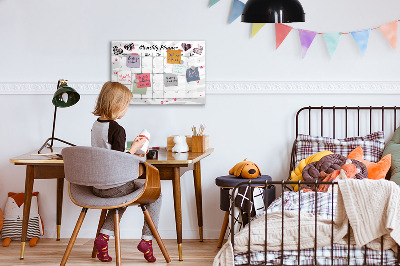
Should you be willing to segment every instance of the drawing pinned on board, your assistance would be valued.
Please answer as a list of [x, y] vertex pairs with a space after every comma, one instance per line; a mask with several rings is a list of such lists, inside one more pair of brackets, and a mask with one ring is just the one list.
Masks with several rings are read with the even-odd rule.
[[140, 66], [140, 55], [138, 54], [129, 54], [131, 55], [127, 55], [126, 62], [126, 66], [130, 68], [139, 68]]
[[133, 83], [132, 82], [132, 73], [129, 71], [118, 71], [118, 82], [122, 83], [120, 84], [125, 84], [125, 85]]
[[113, 51], [114, 55], [119, 55], [123, 53], [123, 49], [120, 48], [116, 46], [113, 46]]
[[190, 49], [191, 48], [191, 44], [183, 43], [182, 42], [182, 47], [184, 51], [186, 51]]
[[186, 76], [187, 82], [197, 81], [201, 79], [200, 78], [198, 67], [195, 67], [194, 71], [192, 68], [188, 68], [186, 72]]
[[146, 73], [142, 74], [138, 74], [136, 75], [136, 79], [140, 80], [138, 81], [140, 82], [136, 83], [138, 88], [149, 87], [151, 87], [150, 76], [150, 74], [149, 73]]
[[194, 48], [193, 51], [195, 53], [201, 55], [203, 50], [203, 47], [200, 45], [198, 45], [198, 48]]
[[174, 74], [180, 75], [184, 75], [186, 71], [186, 66], [184, 65], [179, 64], [175, 64], [173, 67], [172, 72]]
[[167, 53], [167, 63], [172, 64], [179, 64], [181, 60], [181, 50], [168, 50]]
[[173, 74], [165, 73], [164, 76], [164, 83], [165, 87], [178, 86], [178, 79], [177, 75]]

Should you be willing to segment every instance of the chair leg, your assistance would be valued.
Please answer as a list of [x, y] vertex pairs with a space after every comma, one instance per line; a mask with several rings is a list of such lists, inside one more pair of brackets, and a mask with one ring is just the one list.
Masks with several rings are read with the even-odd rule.
[[[96, 235], [96, 236], [95, 240], [97, 238], [103, 225], [105, 221], [105, 218], [107, 213], [107, 209], [102, 209], [101, 215], [99, 221], [98, 227]], [[92, 257], [92, 258], [96, 258], [97, 252], [97, 251], [94, 245], [93, 244]]]
[[121, 265], [121, 254], [120, 239], [120, 235], [119, 218], [119, 214], [118, 209], [115, 209], [114, 220], [114, 225], [115, 243], [116, 261], [116, 265], [119, 266]]
[[82, 210], [75, 227], [69, 242], [63, 257], [61, 262], [60, 265], [63, 266], [65, 265], [67, 261], [73, 247], [74, 243], [76, 239], [82, 224], [88, 209], [86, 208], [82, 208]]
[[171, 260], [167, 251], [164, 245], [156, 227], [152, 219], [150, 214], [145, 205], [140, 205], [144, 214], [145, 219], [149, 226], [151, 230], [153, 235], [155, 238], [164, 257], [167, 263], [170, 263], [171, 261]]
[[223, 240], [224, 240], [224, 238], [228, 224], [229, 220], [229, 211], [226, 211], [225, 214], [223, 222], [221, 229], [219, 240], [217, 246], [217, 248], [221, 248]]

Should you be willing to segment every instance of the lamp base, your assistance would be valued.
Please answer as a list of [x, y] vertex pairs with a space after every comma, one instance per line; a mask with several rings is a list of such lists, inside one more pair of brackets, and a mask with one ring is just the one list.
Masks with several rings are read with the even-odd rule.
[[[53, 152], [53, 147], [52, 149], [53, 141], [56, 140], [63, 143], [67, 144], [71, 146], [76, 146], [76, 145], [60, 139], [58, 138], [50, 137], [52, 138], [48, 138], [38, 151], [38, 154], [40, 154], [42, 150], [46, 147], [46, 148], [50, 148], [51, 152]], [[51, 141], [51, 144], [48, 143]]]

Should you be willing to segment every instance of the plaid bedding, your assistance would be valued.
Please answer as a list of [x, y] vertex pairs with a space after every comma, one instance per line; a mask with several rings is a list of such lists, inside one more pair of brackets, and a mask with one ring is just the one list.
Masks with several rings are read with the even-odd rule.
[[295, 165], [297, 166], [301, 160], [321, 151], [326, 150], [332, 151], [334, 153], [340, 154], [347, 157], [350, 152], [358, 146], [362, 147], [364, 154], [364, 159], [368, 161], [375, 162], [380, 160], [384, 147], [384, 135], [383, 131], [377, 131], [379, 132], [372, 133], [363, 137], [354, 137], [342, 139], [335, 139], [327, 137], [314, 136], [299, 134], [296, 140], [295, 153]]
[[[284, 210], [299, 210], [303, 212], [316, 214], [326, 219], [332, 219], [332, 208], [335, 215], [336, 201], [336, 194], [317, 192], [317, 200], [315, 203], [315, 192], [295, 192], [289, 191], [284, 193], [283, 197], [278, 198], [268, 207], [267, 214], [275, 212], [282, 211], [282, 201]], [[317, 261], [317, 265], [348, 265], [347, 263], [348, 255], [348, 245], [333, 244], [333, 252], [334, 260], [332, 264], [331, 246], [328, 246], [316, 249]], [[350, 265], [365, 265], [364, 262], [368, 265], [381, 265], [381, 252], [362, 247], [358, 247], [354, 245], [350, 245]], [[300, 251], [300, 257], [296, 250], [288, 251], [284, 251], [283, 256], [283, 265], [298, 265], [298, 257], [300, 258], [300, 265], [314, 265], [314, 249], [305, 249]], [[266, 265], [281, 265], [281, 251], [267, 251], [267, 260]], [[265, 252], [250, 252], [250, 265], [255, 265], [260, 264], [265, 265]], [[396, 259], [394, 252], [391, 250], [385, 250], [383, 253], [383, 265], [395, 265]], [[235, 265], [248, 265], [248, 253], [235, 254]], [[265, 215], [265, 213], [255, 216], [253, 220], [258, 218], [261, 215]], [[363, 257], [366, 252], [366, 258]]]

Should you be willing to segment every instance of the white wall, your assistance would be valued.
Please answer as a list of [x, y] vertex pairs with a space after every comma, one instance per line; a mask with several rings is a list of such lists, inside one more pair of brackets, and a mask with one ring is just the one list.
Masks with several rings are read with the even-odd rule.
[[[367, 55], [362, 57], [350, 35], [343, 36], [334, 60], [330, 60], [321, 36], [317, 37], [305, 59], [301, 58], [297, 31], [291, 33], [278, 51], [274, 50], [275, 43], [273, 25], [267, 25], [250, 41], [251, 26], [237, 21], [231, 25], [227, 24], [231, 0], [222, 0], [209, 10], [207, 0], [184, 0], [110, 1], [98, 0], [76, 1], [24, 1], [0, 0], [0, 82], [55, 82], [62, 77], [74, 82], [103, 82], [109, 79], [110, 40], [164, 40], [168, 39], [205, 40], [207, 44], [207, 81], [334, 81], [398, 81], [399, 52], [394, 52], [379, 31], [372, 31]], [[223, 215], [219, 208], [219, 192], [214, 182], [215, 177], [226, 174], [235, 163], [247, 157], [259, 165], [263, 174], [270, 174], [276, 181], [284, 178], [288, 170], [290, 147], [294, 137], [294, 113], [304, 105], [398, 105], [399, 95], [301, 95], [264, 94], [260, 95], [214, 95], [207, 95], [206, 106], [131, 106], [126, 116], [120, 122], [126, 129], [129, 138], [133, 138], [141, 129], [146, 128], [153, 134], [153, 145], [165, 146], [167, 136], [178, 133], [189, 134], [192, 124], [206, 123], [215, 152], [203, 162], [203, 205], [205, 238], [218, 238]], [[7, 191], [22, 192], [24, 188], [25, 167], [9, 164], [9, 158], [37, 149], [50, 134], [53, 108], [49, 95], [10, 95], [2, 94], [0, 100], [0, 206], [4, 207]], [[400, 2], [387, 0], [378, 2], [370, 0], [338, 1], [328, 3], [324, 1], [302, 0], [308, 22], [292, 26], [317, 31], [347, 31], [373, 27], [397, 19]], [[82, 95], [81, 101], [73, 107], [59, 110], [56, 136], [79, 145], [89, 145], [91, 124], [95, 118], [91, 115], [96, 95]], [[56, 180], [40, 180], [35, 182], [34, 190], [40, 192], [40, 209], [46, 228], [46, 237], [55, 237]], [[197, 238], [197, 222], [192, 177], [189, 172], [182, 177], [183, 238]], [[175, 238], [175, 227], [171, 182], [162, 181], [164, 199], [159, 228], [163, 238]], [[138, 208], [131, 208], [122, 221], [122, 238], [139, 238], [142, 219]], [[79, 209], [71, 203], [65, 189], [62, 237], [69, 237], [78, 216]], [[99, 212], [91, 210], [81, 230], [80, 237], [92, 237], [97, 223]]]

